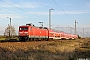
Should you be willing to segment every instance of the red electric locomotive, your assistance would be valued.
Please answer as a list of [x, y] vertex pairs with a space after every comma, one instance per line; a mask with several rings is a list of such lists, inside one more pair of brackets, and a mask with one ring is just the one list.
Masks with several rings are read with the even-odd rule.
[[45, 27], [36, 27], [32, 24], [27, 24], [24, 26], [19, 26], [19, 40], [22, 41], [36, 40], [48, 40], [49, 36], [49, 30]]

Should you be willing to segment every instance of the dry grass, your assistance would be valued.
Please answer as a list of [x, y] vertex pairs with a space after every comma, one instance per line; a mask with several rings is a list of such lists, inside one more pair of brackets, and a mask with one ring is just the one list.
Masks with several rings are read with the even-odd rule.
[[55, 41], [42, 41], [34, 42], [36, 41], [28, 42], [8, 42], [0, 43], [0, 59], [5, 60], [5, 59], [12, 60], [76, 60], [77, 57], [83, 57], [85, 56], [90, 57], [90, 39], [85, 39], [83, 40], [69, 40]]

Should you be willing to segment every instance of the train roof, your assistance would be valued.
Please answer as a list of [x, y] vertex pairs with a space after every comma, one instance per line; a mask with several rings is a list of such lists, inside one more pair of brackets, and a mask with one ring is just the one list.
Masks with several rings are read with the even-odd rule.
[[38, 27], [30, 23], [31, 24], [28, 24], [20, 26], [18, 27], [29, 27], [30, 26], [42, 29], [49, 29], [46, 27]]

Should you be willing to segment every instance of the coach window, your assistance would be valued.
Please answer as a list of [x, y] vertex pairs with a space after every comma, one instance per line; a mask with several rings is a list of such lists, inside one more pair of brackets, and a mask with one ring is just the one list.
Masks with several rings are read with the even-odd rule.
[[53, 33], [50, 33], [50, 35], [53, 35]]
[[62, 37], [65, 35], [61, 34]]
[[60, 37], [59, 35], [58, 37]]

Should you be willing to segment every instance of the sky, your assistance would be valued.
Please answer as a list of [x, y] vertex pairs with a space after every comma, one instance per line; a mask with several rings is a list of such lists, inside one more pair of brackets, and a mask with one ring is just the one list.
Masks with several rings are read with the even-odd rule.
[[[53, 8], [55, 10], [51, 10], [51, 28], [54, 29], [61, 31], [63, 31], [67, 33], [71, 33], [74, 34], [75, 19], [77, 23], [76, 25], [77, 29], [77, 34], [81, 36], [83, 36], [83, 30], [84, 32], [84, 36], [86, 37], [90, 37], [90, 0], [0, 0], [0, 21], [1, 19], [0, 26], [0, 35], [3, 35], [4, 32], [6, 27], [7, 27], [10, 22], [9, 19], [10, 18], [11, 18], [12, 24], [12, 26], [14, 26], [16, 30], [17, 34], [18, 32], [18, 27], [21, 25], [25, 25], [27, 23], [31, 23], [35, 25], [36, 26], [40, 26], [39, 22], [43, 22], [43, 25], [47, 27], [49, 26], [49, 10]], [[56, 28], [57, 26], [58, 28], [58, 29]], [[9, 18], [7, 18], [8, 16]]]

